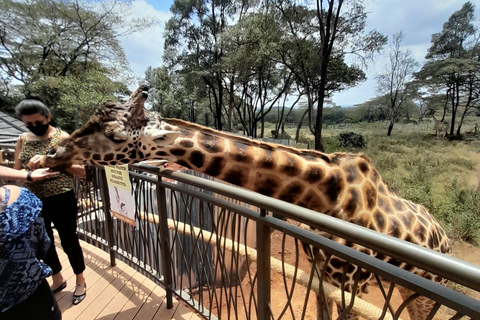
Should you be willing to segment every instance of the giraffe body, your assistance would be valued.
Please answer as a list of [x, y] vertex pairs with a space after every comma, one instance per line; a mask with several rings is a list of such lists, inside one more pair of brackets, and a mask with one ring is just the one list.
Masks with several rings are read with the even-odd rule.
[[[43, 160], [44, 166], [53, 167], [66, 166], [76, 163], [108, 165], [123, 163], [134, 163], [146, 160], [161, 159], [171, 161], [216, 178], [265, 195], [282, 200], [328, 215], [444, 253], [451, 252], [447, 236], [441, 227], [424, 207], [399, 197], [390, 191], [368, 158], [364, 155], [344, 153], [327, 154], [312, 150], [302, 150], [243, 138], [177, 119], [164, 119], [157, 114], [144, 111], [142, 106], [147, 96], [140, 87], [125, 106], [106, 103], [82, 128], [72, 134], [68, 140], [61, 143], [57, 150], [52, 150]], [[441, 278], [361, 246], [328, 234], [314, 230], [310, 226], [302, 225], [306, 229], [314, 231], [353, 248], [437, 282], [444, 283]], [[324, 267], [325, 254], [320, 251], [315, 262], [327, 271], [324, 280], [338, 286], [342, 281], [344, 261], [333, 256]], [[359, 295], [367, 291], [371, 273], [361, 270], [360, 280], [355, 293]], [[358, 271], [356, 266], [347, 272], [345, 288], [352, 292], [354, 275]], [[422, 319], [425, 315], [420, 305], [410, 311], [412, 319]]]
[[434, 126], [437, 138], [440, 137], [444, 137], [447, 135], [448, 129], [448, 124], [436, 118], [435, 115], [432, 115], [432, 118], [434, 122]]

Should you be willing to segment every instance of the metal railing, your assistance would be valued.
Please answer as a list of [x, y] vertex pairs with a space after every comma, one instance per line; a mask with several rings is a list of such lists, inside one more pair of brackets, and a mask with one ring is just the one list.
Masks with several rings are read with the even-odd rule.
[[[130, 176], [135, 207], [135, 227], [111, 216], [107, 189], [103, 169], [89, 166], [87, 177], [78, 181], [76, 191], [80, 206], [79, 231], [84, 239], [109, 251], [112, 265], [120, 258], [163, 285], [167, 292], [168, 306], [172, 306], [172, 295], [184, 301], [206, 319], [312, 319], [316, 313], [317, 300], [333, 298], [346, 311], [335, 316], [343, 318], [346, 312], [353, 311], [367, 318], [382, 319], [407, 318], [407, 304], [417, 297], [427, 297], [436, 303], [427, 318], [456, 319], [464, 317], [480, 320], [480, 302], [467, 294], [443, 286], [302, 228], [297, 225], [302, 223], [374, 250], [397, 260], [436, 274], [458, 284], [476, 294], [480, 289], [480, 267], [338, 219], [229, 185], [188, 174], [142, 165], [130, 166]], [[309, 263], [306, 255], [301, 248], [305, 245], [322, 250], [326, 259], [343, 261], [344, 274], [353, 267], [359, 277], [373, 273], [372, 293], [360, 298], [350, 295], [343, 286], [336, 288], [317, 279], [324, 279], [326, 272]], [[407, 288], [416, 294], [404, 303], [395, 298], [394, 289], [401, 286]]]

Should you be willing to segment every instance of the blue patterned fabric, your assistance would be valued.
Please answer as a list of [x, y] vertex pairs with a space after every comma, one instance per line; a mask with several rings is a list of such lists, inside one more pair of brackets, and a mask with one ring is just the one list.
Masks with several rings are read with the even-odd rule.
[[43, 219], [40, 214], [42, 207], [42, 202], [32, 193], [27, 189], [22, 187], [19, 197], [12, 203], [6, 206], [10, 195], [9, 189], [5, 188], [4, 210], [0, 214], [0, 313], [8, 309], [29, 297], [38, 287], [42, 281], [51, 274], [51, 269], [46, 265], [39, 261], [45, 254], [50, 244], [50, 241], [45, 230]]

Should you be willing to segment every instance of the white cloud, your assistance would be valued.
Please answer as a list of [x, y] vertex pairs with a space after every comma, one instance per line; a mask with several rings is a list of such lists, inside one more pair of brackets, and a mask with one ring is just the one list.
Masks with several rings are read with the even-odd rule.
[[133, 34], [119, 38], [125, 52], [126, 56], [134, 73], [142, 77], [148, 66], [157, 67], [161, 65], [162, 61], [164, 42], [164, 28], [166, 23], [171, 16], [170, 12], [157, 11], [154, 7], [145, 1], [141, 0], [132, 2], [133, 9], [131, 13], [135, 15], [135, 18], [154, 17], [158, 19], [159, 23], [155, 26], [143, 31], [137, 32]]

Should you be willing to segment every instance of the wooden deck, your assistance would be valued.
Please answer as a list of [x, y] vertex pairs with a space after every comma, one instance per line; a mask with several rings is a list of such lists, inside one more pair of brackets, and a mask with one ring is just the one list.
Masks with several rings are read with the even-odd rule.
[[173, 309], [166, 309], [165, 291], [152, 281], [128, 266], [124, 263], [118, 260], [116, 267], [111, 267], [109, 261], [109, 255], [103, 251], [82, 241], [81, 242], [86, 264], [85, 274], [87, 287], [87, 295], [84, 301], [75, 307], [71, 302], [75, 283], [75, 277], [66, 255], [61, 248], [60, 242], [57, 237], [56, 244], [58, 253], [63, 267], [62, 273], [67, 281], [67, 288], [55, 295], [62, 312], [62, 320], [85, 320], [102, 319], [129, 320], [133, 319], [144, 320], [166, 320], [170, 319], [187, 320], [197, 320], [201, 319], [182, 302], [175, 300]]

